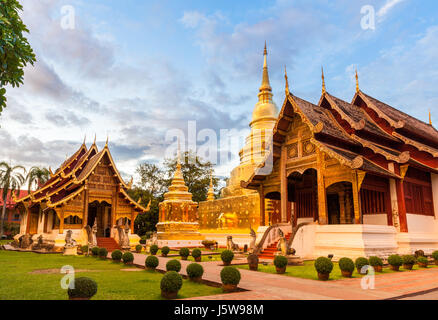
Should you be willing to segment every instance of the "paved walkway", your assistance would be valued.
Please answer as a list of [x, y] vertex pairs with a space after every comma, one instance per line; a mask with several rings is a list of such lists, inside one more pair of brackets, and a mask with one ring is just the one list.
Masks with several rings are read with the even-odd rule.
[[[242, 278], [238, 287], [249, 291], [218, 295], [190, 298], [194, 300], [237, 300], [332, 300], [336, 299], [361, 300], [389, 299], [424, 291], [438, 289], [438, 267], [415, 271], [376, 275], [375, 280], [375, 289], [364, 290], [361, 286], [361, 279], [357, 278], [330, 281], [326, 282], [292, 277], [240, 269]], [[199, 263], [204, 267], [203, 279], [220, 284], [220, 272], [223, 266], [221, 261]], [[146, 254], [134, 254], [134, 264], [145, 266]], [[167, 262], [172, 259], [158, 256], [159, 264], [157, 269], [164, 270]], [[181, 260], [182, 268], [180, 273], [186, 275], [186, 266], [193, 262]]]

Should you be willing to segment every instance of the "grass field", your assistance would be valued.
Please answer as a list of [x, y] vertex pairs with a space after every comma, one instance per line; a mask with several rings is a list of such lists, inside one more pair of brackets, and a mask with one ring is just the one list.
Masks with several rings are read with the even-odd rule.
[[[60, 268], [68, 264], [76, 269], [76, 276], [85, 276], [94, 279], [98, 285], [98, 292], [92, 299], [99, 300], [152, 300], [161, 299], [160, 290], [160, 281], [163, 274], [156, 272], [151, 272], [131, 266], [126, 266], [122, 263], [115, 263], [109, 260], [101, 260], [93, 257], [77, 256], [65, 256], [58, 254], [42, 254], [19, 252], [15, 252], [0, 250], [0, 300], [63, 300], [68, 299], [66, 291], [60, 287], [60, 282], [65, 274], [60, 274]], [[183, 286], [179, 293], [178, 298], [186, 298], [196, 296], [212, 295], [222, 293], [222, 289], [213, 287], [184, 280]]]
[[[286, 273], [282, 276], [288, 276], [309, 279], [318, 280], [317, 272], [314, 267], [314, 261], [305, 261], [303, 266], [287, 266]], [[346, 279], [342, 275], [338, 263], [334, 262], [334, 267], [329, 280], [333, 280]], [[274, 265], [269, 265], [265, 266], [260, 263], [258, 267], [258, 272], [272, 273], [276, 274], [276, 269]], [[397, 272], [391, 270], [388, 268], [384, 268], [382, 273], [377, 273], [375, 275], [392, 273]], [[406, 270], [401, 267], [399, 272], [412, 272], [419, 269], [418, 265], [415, 265], [412, 271]], [[359, 278], [364, 276], [361, 275], [355, 270], [353, 274], [353, 278]], [[249, 265], [238, 265], [237, 268], [249, 270]], [[431, 265], [428, 267], [436, 267], [435, 265]]]
[[0, 245], [8, 244], [8, 243], [12, 242], [12, 240], [8, 240], [2, 239], [4, 240], [0, 240]]

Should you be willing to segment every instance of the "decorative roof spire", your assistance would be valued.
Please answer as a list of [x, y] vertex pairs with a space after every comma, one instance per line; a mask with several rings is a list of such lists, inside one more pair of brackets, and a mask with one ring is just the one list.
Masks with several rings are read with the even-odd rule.
[[97, 136], [95, 132], [95, 136], [94, 140], [93, 145], [96, 145], [96, 140]]
[[268, 72], [267, 61], [267, 51], [266, 42], [265, 40], [264, 53], [264, 57], [263, 72], [262, 83], [259, 89], [260, 92], [268, 91], [271, 92], [272, 90], [271, 86], [270, 85]]
[[357, 67], [356, 69], [355, 75], [356, 81], [356, 91], [358, 94], [360, 90], [359, 87], [359, 83], [358, 76]]
[[288, 78], [287, 74], [286, 65], [285, 66], [285, 92], [287, 96], [289, 93], [289, 89]]
[[83, 145], [85, 145], [86, 139], [86, 134], [85, 134], [83, 142]]
[[108, 148], [108, 145], [109, 137], [107, 133], [107, 140], [106, 138], [105, 148]]
[[325, 94], [326, 93], [325, 80], [323, 67], [321, 67], [322, 73], [322, 94]]
[[432, 126], [431, 110], [429, 108], [429, 124]]
[[213, 184], [212, 177], [212, 172], [210, 172], [210, 182], [209, 189], [207, 195], [207, 201], [213, 201], [215, 199], [214, 194]]

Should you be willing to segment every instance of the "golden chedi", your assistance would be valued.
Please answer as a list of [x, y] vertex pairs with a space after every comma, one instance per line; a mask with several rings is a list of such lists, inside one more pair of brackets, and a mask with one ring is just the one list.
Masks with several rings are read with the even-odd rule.
[[180, 159], [178, 155], [177, 167], [171, 184], [167, 193], [164, 194], [164, 201], [159, 204], [159, 223], [156, 224], [159, 245], [163, 246], [165, 245], [174, 247], [185, 246], [199, 245], [203, 237], [199, 232], [197, 203], [192, 200], [192, 195], [185, 184], [181, 169]]

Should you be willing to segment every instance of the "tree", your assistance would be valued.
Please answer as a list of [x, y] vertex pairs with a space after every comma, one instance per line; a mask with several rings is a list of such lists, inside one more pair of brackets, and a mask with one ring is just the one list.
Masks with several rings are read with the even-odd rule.
[[28, 188], [29, 192], [30, 192], [33, 185], [34, 185], [35, 183], [37, 188], [42, 185], [48, 181], [50, 177], [50, 173], [48, 169], [34, 166], [29, 171], [26, 177], [26, 179], [28, 182]]
[[4, 87], [7, 85], [12, 85], [12, 87], [17, 87], [23, 84], [24, 76], [24, 67], [29, 63], [33, 65], [36, 60], [34, 53], [23, 33], [28, 33], [29, 31], [19, 16], [18, 12], [23, 10], [22, 5], [16, 0], [0, 0], [0, 114], [6, 106], [6, 90]]
[[6, 204], [9, 193], [11, 197], [16, 190], [19, 195], [20, 187], [24, 184], [25, 180], [26, 169], [21, 166], [16, 166], [12, 167], [5, 162], [0, 162], [0, 188], [2, 188], [2, 193], [3, 205], [1, 218], [0, 223], [0, 240], [3, 236], [3, 228], [4, 220], [6, 212]]

